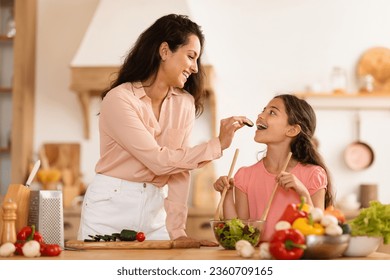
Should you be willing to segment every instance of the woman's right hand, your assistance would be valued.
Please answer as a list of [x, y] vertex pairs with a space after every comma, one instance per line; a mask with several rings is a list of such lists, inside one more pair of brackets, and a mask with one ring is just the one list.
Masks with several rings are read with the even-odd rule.
[[243, 123], [248, 120], [246, 117], [242, 116], [234, 116], [232, 117], [220, 120], [220, 128], [219, 137], [218, 135], [221, 145], [221, 149], [223, 150], [227, 148], [231, 145], [234, 135], [237, 130], [241, 128], [246, 124]]
[[227, 188], [229, 189], [234, 186], [234, 178], [231, 178], [228, 182], [228, 176], [220, 176], [215, 182], [213, 186], [216, 191], [221, 192], [225, 189], [223, 188]]

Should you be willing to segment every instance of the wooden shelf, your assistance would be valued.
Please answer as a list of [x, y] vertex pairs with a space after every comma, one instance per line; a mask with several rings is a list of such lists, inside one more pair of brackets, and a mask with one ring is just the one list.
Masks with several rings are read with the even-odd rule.
[[14, 38], [12, 37], [7, 37], [6, 35], [0, 34], [0, 42], [13, 42]]
[[317, 109], [334, 110], [386, 110], [390, 109], [390, 92], [380, 92], [362, 93], [358, 92], [350, 93], [312, 93], [308, 92], [304, 93], [299, 92], [295, 94], [301, 98], [306, 99], [313, 107]]
[[12, 88], [6, 87], [0, 87], [0, 94], [11, 94], [12, 92]]
[[381, 97], [390, 98], [390, 92], [380, 92], [362, 93], [358, 92], [344, 93], [329, 93], [321, 92], [319, 93], [296, 93], [297, 96], [304, 98], [374, 98]]
[[4, 154], [12, 152], [11, 151], [10, 147], [0, 147], [0, 154]]

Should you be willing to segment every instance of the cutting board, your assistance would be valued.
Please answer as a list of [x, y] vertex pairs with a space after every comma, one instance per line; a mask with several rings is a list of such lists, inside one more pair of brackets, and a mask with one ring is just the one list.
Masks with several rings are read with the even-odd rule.
[[196, 241], [189, 242], [165, 240], [146, 240], [142, 242], [134, 241], [115, 241], [107, 242], [103, 241], [93, 242], [86, 242], [78, 240], [70, 240], [65, 243], [65, 247], [67, 248], [84, 250], [97, 249], [167, 249], [190, 248], [200, 248], [200, 242]]

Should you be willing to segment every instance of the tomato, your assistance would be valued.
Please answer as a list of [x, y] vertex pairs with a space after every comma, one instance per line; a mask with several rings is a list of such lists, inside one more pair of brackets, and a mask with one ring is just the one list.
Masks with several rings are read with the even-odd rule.
[[143, 242], [145, 239], [145, 234], [142, 232], [138, 232], [136, 235], [136, 240], [140, 242]]
[[23, 255], [23, 253], [22, 248], [25, 242], [26, 241], [18, 241], [15, 243], [14, 244], [16, 248], [15, 254], [18, 255]]
[[62, 251], [61, 247], [57, 244], [46, 244], [42, 253], [43, 256], [58, 256]]

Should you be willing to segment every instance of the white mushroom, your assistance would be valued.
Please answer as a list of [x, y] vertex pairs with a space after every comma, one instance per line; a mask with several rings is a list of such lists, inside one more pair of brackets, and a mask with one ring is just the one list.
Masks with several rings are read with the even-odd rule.
[[245, 240], [240, 240], [236, 242], [235, 247], [238, 254], [240, 256], [244, 258], [248, 258], [252, 257], [255, 251], [254, 247], [251, 245], [249, 241]]
[[332, 224], [338, 225], [338, 220], [335, 216], [327, 214], [325, 214], [321, 220], [321, 224], [325, 227], [326, 227]]
[[342, 235], [343, 231], [341, 227], [337, 224], [332, 224], [328, 225], [325, 229], [325, 234], [328, 235], [333, 236], [337, 236]]
[[40, 255], [40, 243], [34, 240], [30, 240], [23, 245], [22, 250], [24, 256], [27, 257], [33, 258], [34, 257], [39, 257]]
[[260, 253], [260, 257], [261, 259], [265, 259], [269, 260], [273, 258], [269, 250], [269, 242], [264, 242], [260, 244], [259, 249]]
[[288, 229], [291, 228], [291, 224], [287, 221], [282, 221], [284, 220], [277, 222], [275, 225], [275, 231]]
[[0, 257], [9, 257], [13, 255], [16, 249], [15, 245], [14, 244], [10, 242], [5, 242], [7, 243], [2, 244], [0, 248]]
[[320, 222], [322, 219], [324, 215], [324, 213], [323, 209], [319, 208], [320, 207], [316, 207], [311, 209], [310, 214], [313, 220], [313, 222]]

